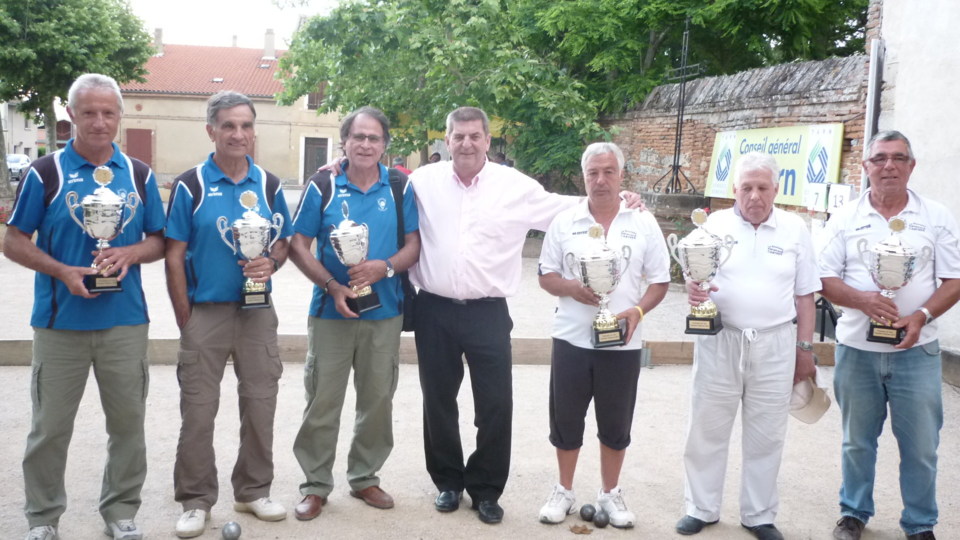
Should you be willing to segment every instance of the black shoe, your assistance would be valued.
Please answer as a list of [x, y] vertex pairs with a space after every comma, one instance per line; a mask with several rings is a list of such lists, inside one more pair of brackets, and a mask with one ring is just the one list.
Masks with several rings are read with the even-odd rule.
[[499, 523], [503, 520], [504, 511], [497, 501], [485, 500], [481, 500], [478, 502], [474, 500], [472, 507], [473, 509], [478, 511], [478, 516], [481, 521], [488, 524], [494, 524]]
[[925, 531], [907, 536], [907, 540], [937, 540], [932, 530], [928, 530], [930, 531]]
[[435, 499], [435, 507], [438, 512], [449, 512], [456, 511], [459, 507], [460, 502], [462, 495], [462, 491], [452, 490], [442, 490]]
[[833, 533], [834, 540], [859, 540], [865, 527], [865, 523], [854, 517], [850, 516], [843, 516], [838, 521]]
[[682, 535], [692, 535], [701, 532], [704, 527], [718, 523], [719, 520], [715, 520], [711, 522], [704, 521], [689, 515], [686, 515], [677, 522], [676, 527], [676, 532]]
[[772, 524], [764, 524], [753, 526], [747, 526], [741, 523], [741, 525], [755, 536], [758, 540], [784, 540], [784, 537], [780, 531]]

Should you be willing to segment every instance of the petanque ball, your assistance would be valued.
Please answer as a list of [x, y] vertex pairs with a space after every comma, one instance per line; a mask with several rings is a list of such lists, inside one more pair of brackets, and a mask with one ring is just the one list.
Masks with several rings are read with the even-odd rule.
[[223, 540], [238, 540], [241, 535], [241, 528], [239, 524], [235, 522], [231, 521], [223, 525], [221, 532]]
[[596, 510], [594, 506], [590, 504], [584, 504], [580, 509], [580, 516], [582, 520], [589, 522], [593, 520], [596, 514]]
[[601, 510], [596, 512], [594, 516], [593, 521], [594, 525], [599, 528], [605, 528], [609, 523], [609, 516], [605, 511]]

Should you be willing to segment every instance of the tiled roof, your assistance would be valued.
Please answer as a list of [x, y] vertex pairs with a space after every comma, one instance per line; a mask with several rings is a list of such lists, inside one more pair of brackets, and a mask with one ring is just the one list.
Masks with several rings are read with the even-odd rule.
[[[271, 97], [282, 90], [281, 82], [274, 78], [277, 68], [277, 60], [263, 59], [263, 49], [163, 44], [163, 56], [152, 56], [146, 64], [147, 74], [145, 83], [131, 82], [121, 85], [122, 92], [132, 94], [162, 94], [211, 95], [221, 90], [234, 90], [245, 94], [250, 97]], [[276, 51], [278, 57], [285, 51]]]

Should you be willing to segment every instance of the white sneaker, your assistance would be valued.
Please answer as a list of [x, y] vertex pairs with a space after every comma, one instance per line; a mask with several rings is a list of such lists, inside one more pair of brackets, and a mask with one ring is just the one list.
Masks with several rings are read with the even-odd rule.
[[245, 503], [239, 502], [235, 502], [234, 507], [234, 511], [241, 512], [252, 513], [259, 519], [265, 521], [278, 521], [286, 519], [286, 510], [282, 505], [273, 501], [268, 497], [264, 497], [253, 501]]
[[59, 536], [55, 527], [48, 525], [43, 526], [39, 526], [31, 528], [24, 540], [59, 540]]
[[623, 499], [623, 493], [618, 485], [608, 493], [603, 493], [602, 487], [598, 494], [597, 507], [607, 513], [609, 517], [610, 525], [619, 528], [630, 528], [634, 526], [635, 521], [635, 517], [634, 513], [628, 510]]
[[143, 540], [143, 534], [132, 519], [127, 519], [107, 523], [105, 529], [104, 533], [116, 540]]
[[180, 538], [192, 538], [201, 535], [204, 531], [206, 527], [206, 523], [210, 520], [210, 516], [208, 512], [201, 509], [195, 509], [184, 512], [178, 520], [176, 526], [176, 535]]
[[562, 523], [567, 515], [573, 514], [576, 511], [575, 506], [575, 493], [571, 490], [566, 490], [562, 485], [557, 484], [546, 502], [540, 511], [539, 516], [540, 522], [554, 524]]

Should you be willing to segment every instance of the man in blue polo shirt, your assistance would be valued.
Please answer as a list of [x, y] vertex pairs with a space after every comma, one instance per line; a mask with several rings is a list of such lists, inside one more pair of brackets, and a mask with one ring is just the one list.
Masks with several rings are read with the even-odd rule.
[[[349, 114], [341, 123], [340, 136], [348, 162], [340, 175], [334, 177], [326, 170], [311, 177], [296, 214], [290, 257], [315, 285], [308, 323], [308, 350], [304, 375], [308, 403], [293, 449], [307, 480], [299, 486], [303, 498], [294, 511], [298, 520], [317, 518], [334, 486], [332, 471], [335, 456], [340, 415], [350, 371], [353, 367], [356, 392], [356, 420], [347, 469], [351, 495], [378, 509], [393, 508], [393, 498], [379, 487], [378, 473], [392, 449], [392, 398], [397, 386], [403, 296], [400, 277], [394, 273], [404, 271], [418, 260], [420, 245], [417, 208], [412, 187], [403, 173], [390, 171], [379, 162], [390, 142], [388, 118], [376, 108], [364, 107]], [[348, 217], [352, 221], [369, 227], [369, 249], [364, 261], [349, 268], [339, 261], [331, 244], [330, 232]], [[356, 313], [348, 305], [347, 298], [357, 298], [357, 291], [369, 286], [379, 298], [380, 307]], [[403, 247], [398, 246], [398, 207], [402, 209]], [[317, 256], [310, 255], [310, 244], [317, 239]], [[391, 188], [391, 174], [399, 183], [397, 192]], [[402, 193], [402, 201], [395, 199], [394, 193]]]
[[[265, 521], [281, 521], [286, 515], [284, 507], [269, 498], [273, 475], [272, 442], [279, 379], [282, 371], [277, 342], [277, 315], [270, 302], [247, 310], [241, 301], [245, 279], [268, 285], [271, 276], [285, 261], [292, 227], [279, 179], [255, 164], [247, 154], [253, 150], [255, 113], [253, 102], [243, 94], [224, 90], [208, 100], [206, 129], [216, 148], [206, 161], [176, 178], [168, 205], [166, 258], [167, 285], [181, 337], [178, 365], [182, 423], [174, 470], [175, 498], [184, 510], [176, 526], [176, 534], [183, 539], [203, 534], [213, 505], [217, 502], [219, 489], [213, 441], [214, 424], [219, 404], [219, 389], [228, 358], [232, 356], [239, 384], [240, 446], [232, 477], [236, 512], [248, 512]], [[220, 229], [242, 218], [249, 219], [251, 212], [273, 223], [277, 214], [283, 218], [279, 230], [270, 230], [269, 235], [275, 242], [267, 255], [243, 261], [222, 238]], [[226, 239], [232, 240], [232, 232], [225, 233]]]
[[[31, 321], [34, 331], [31, 390], [33, 413], [23, 464], [26, 497], [25, 512], [30, 528], [27, 540], [54, 540], [66, 503], [64, 474], [73, 424], [92, 364], [98, 384], [109, 438], [107, 459], [100, 500], [100, 512], [106, 524], [106, 534], [117, 539], [137, 540], [143, 537], [133, 520], [141, 503], [140, 493], [146, 473], [144, 422], [148, 380], [147, 343], [149, 319], [141, 285], [140, 264], [155, 261], [163, 255], [163, 208], [155, 178], [149, 166], [122, 153], [114, 142], [122, 112], [122, 99], [117, 82], [100, 74], [84, 74], [69, 88], [67, 109], [77, 133], [64, 149], [35, 161], [22, 180], [3, 245], [6, 257], [36, 271], [34, 308]], [[95, 251], [96, 241], [69, 216], [72, 211], [79, 220], [82, 211], [75, 206], [103, 185], [127, 202], [122, 217], [130, 221], [103, 252]], [[91, 294], [84, 283], [84, 276], [98, 274], [119, 277], [121, 291]], [[36, 245], [30, 238], [37, 232]]]

